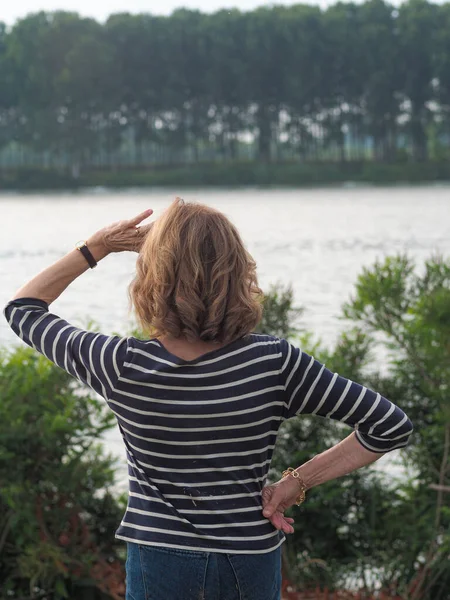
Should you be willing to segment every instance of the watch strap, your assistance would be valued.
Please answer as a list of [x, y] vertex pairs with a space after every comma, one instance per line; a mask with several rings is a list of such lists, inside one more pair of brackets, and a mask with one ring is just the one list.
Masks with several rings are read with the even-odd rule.
[[90, 251], [86, 243], [77, 246], [77, 248], [82, 254], [86, 260], [89, 265], [91, 269], [96, 267], [97, 266], [97, 262]]

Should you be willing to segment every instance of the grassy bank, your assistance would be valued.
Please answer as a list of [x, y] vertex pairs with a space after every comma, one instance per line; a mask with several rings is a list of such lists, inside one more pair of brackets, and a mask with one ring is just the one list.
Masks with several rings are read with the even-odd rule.
[[134, 169], [99, 170], [86, 169], [75, 179], [70, 172], [51, 169], [27, 168], [0, 170], [0, 190], [30, 190], [71, 189], [101, 186], [116, 188], [126, 187], [179, 186], [245, 186], [250, 185], [305, 186], [341, 184], [347, 182], [378, 184], [411, 183], [421, 183], [441, 181], [450, 181], [450, 161], [435, 161], [423, 163], [380, 163], [358, 162], [334, 163], [273, 163], [269, 164], [248, 162], [201, 164], [182, 166], [168, 166]]

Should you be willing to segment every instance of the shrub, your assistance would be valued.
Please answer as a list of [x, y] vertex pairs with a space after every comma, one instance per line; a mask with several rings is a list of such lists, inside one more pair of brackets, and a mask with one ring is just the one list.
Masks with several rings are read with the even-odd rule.
[[113, 597], [123, 588], [123, 569], [119, 547], [114, 542], [113, 529], [121, 517], [123, 507], [110, 491], [115, 476], [112, 457], [106, 456], [98, 441], [102, 433], [113, 426], [113, 415], [106, 412], [104, 404], [85, 393], [70, 376], [30, 349], [21, 347], [0, 356], [0, 379], [2, 383], [0, 407], [0, 598], [84, 598], [88, 587], [91, 591], [90, 598]]

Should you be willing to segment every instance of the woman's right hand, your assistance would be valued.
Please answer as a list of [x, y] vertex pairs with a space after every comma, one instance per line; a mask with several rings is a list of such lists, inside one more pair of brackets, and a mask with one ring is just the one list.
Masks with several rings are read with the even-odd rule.
[[86, 241], [89, 248], [95, 248], [99, 254], [108, 255], [106, 254], [126, 251], [130, 251], [139, 252], [153, 224], [153, 223], [141, 226], [137, 226], [154, 212], [149, 208], [132, 219], [115, 222], [99, 230]]
[[284, 511], [296, 504], [296, 500], [299, 495], [300, 491], [298, 483], [293, 477], [287, 476], [275, 483], [264, 487], [262, 493], [263, 514], [272, 524], [276, 529], [281, 530], [285, 533], [294, 533], [294, 529], [292, 526], [294, 519], [284, 516]]

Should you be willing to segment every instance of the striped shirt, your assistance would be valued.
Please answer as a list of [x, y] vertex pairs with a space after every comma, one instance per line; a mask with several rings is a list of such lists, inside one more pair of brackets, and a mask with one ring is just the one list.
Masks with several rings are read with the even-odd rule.
[[239, 553], [265, 553], [277, 548], [285, 539], [262, 514], [261, 492], [266, 480], [279, 428], [284, 420], [303, 414], [316, 414], [346, 423], [355, 429], [358, 441], [367, 449], [381, 453], [406, 446], [412, 430], [411, 422], [401, 409], [379, 394], [334, 373], [288, 341], [267, 335], [251, 334], [191, 361], [183, 360], [169, 353], [157, 339], [142, 341], [135, 338], [110, 337], [76, 328], [48, 311], [48, 305], [41, 300], [25, 298], [10, 302], [4, 311], [8, 322], [20, 338], [103, 397], [115, 415], [125, 445], [129, 475], [129, 500], [125, 515], [116, 533], [118, 539], [147, 545], [204, 551]]

